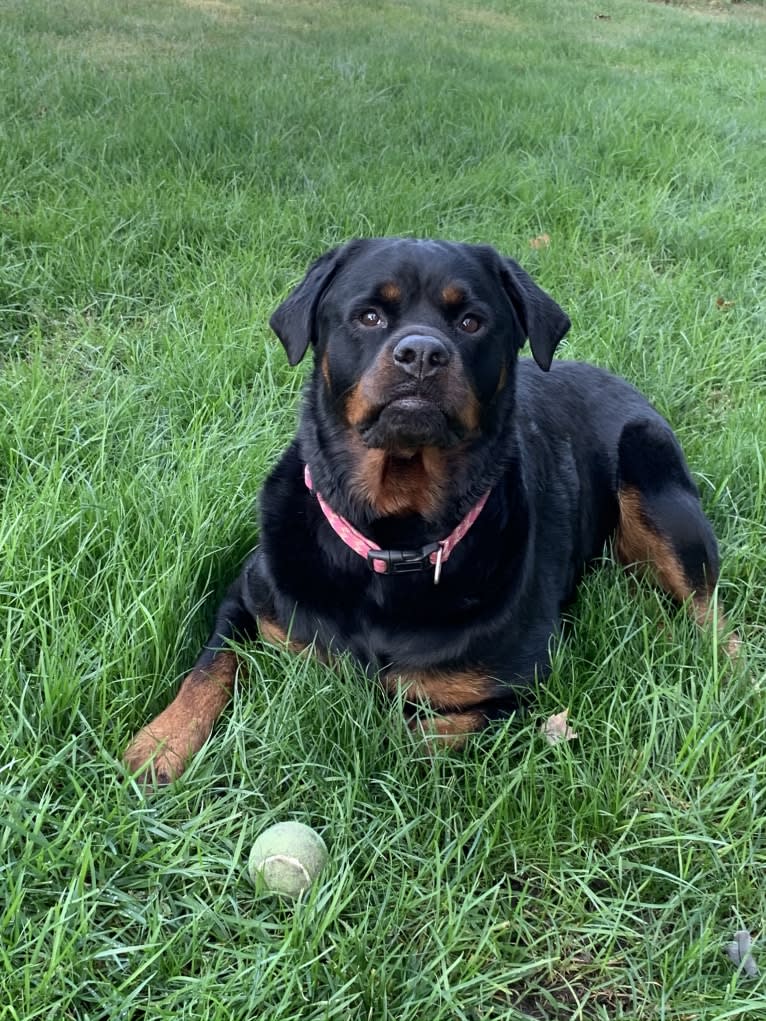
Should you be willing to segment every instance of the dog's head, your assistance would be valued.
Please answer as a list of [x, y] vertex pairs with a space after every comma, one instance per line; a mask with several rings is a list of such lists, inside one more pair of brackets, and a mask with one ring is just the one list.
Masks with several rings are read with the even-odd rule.
[[384, 238], [353, 241], [322, 256], [309, 269], [304, 279], [272, 316], [271, 326], [283, 344], [291, 364], [297, 364], [312, 345], [315, 356], [314, 386], [318, 405], [333, 418], [353, 448], [382, 452], [371, 456], [377, 462], [418, 463], [440, 451], [463, 448], [492, 432], [513, 400], [514, 367], [519, 349], [528, 337], [536, 364], [547, 371], [556, 346], [571, 324], [563, 311], [512, 259], [502, 258], [492, 247], [412, 239]]

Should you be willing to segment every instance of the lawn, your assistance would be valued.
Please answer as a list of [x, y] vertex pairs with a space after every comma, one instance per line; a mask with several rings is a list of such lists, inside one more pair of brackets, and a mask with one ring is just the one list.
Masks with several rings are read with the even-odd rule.
[[[766, 97], [766, 7], [761, 3], [658, 4], [637, 0], [326, 0], [5, 0], [0, 25], [0, 961], [0, 1021], [230, 1021], [607, 1019], [701, 1021], [766, 1017], [766, 979], [739, 975], [722, 950], [737, 929], [762, 937], [766, 926]], [[532, 712], [476, 739], [465, 752], [429, 755], [404, 732], [400, 713], [346, 662], [333, 669], [267, 647], [248, 648], [249, 679], [188, 772], [175, 785], [149, 797], [120, 768], [129, 736], [165, 704], [205, 638], [218, 596], [256, 538], [254, 502], [260, 483], [291, 434], [304, 370], [290, 370], [267, 317], [316, 254], [348, 236], [392, 233], [489, 242], [521, 261], [574, 320], [562, 353], [608, 366], [644, 390], [679, 433], [722, 548], [721, 600], [744, 648], [736, 665], [649, 585], [606, 563], [587, 577]], [[248, 849], [263, 826], [286, 817], [313, 824], [331, 847], [331, 863], [305, 900], [290, 906], [256, 895], [245, 874]], [[551, 748], [539, 733], [541, 720], [567, 706], [578, 740]]]

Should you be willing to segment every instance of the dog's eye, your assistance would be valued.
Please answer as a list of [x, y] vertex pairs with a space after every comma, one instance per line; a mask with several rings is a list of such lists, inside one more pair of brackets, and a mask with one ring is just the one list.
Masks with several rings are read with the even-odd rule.
[[462, 331], [469, 334], [475, 334], [481, 327], [481, 321], [476, 316], [468, 315], [463, 317], [459, 325], [461, 330]]
[[358, 316], [358, 319], [362, 326], [369, 328], [373, 328], [385, 326], [385, 321], [375, 309], [367, 309]]

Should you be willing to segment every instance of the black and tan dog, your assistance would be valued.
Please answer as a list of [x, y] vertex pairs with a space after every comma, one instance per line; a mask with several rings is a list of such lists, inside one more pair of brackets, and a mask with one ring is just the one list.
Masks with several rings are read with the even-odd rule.
[[[297, 435], [266, 482], [260, 497], [260, 543], [221, 604], [212, 637], [172, 704], [138, 734], [125, 754], [130, 770], [152, 769], [159, 783], [175, 779], [208, 736], [230, 695], [237, 664], [228, 642], [260, 636], [299, 649], [313, 643], [321, 656], [346, 650], [391, 693], [402, 689], [414, 722], [422, 706], [431, 709], [423, 722], [431, 733], [456, 743], [514, 705], [514, 693], [547, 670], [551, 637], [588, 561], [601, 555], [610, 536], [622, 562], [649, 564], [661, 586], [705, 620], [718, 573], [717, 545], [677, 441], [665, 420], [627, 383], [593, 366], [551, 360], [570, 323], [562, 309], [514, 262], [489, 247], [410, 239], [355, 240], [320, 257], [270, 321], [293, 366], [312, 348], [315, 366], [306, 391]], [[516, 360], [527, 337], [535, 360]]]

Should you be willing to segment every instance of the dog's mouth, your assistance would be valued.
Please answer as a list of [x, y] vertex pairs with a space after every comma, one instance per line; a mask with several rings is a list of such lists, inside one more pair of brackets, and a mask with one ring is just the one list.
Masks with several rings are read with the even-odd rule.
[[402, 457], [412, 457], [416, 452], [424, 447], [448, 448], [461, 441], [464, 431], [458, 417], [449, 413], [442, 405], [424, 395], [412, 395], [396, 396], [376, 409], [358, 429], [366, 446], [385, 449]]

